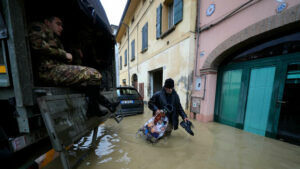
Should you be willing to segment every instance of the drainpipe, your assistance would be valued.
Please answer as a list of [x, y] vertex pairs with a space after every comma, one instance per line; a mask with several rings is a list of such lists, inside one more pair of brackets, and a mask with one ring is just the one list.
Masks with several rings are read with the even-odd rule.
[[195, 58], [196, 56], [194, 75], [195, 77], [199, 77], [198, 70], [198, 59], [199, 45], [199, 41], [200, 33], [199, 29], [200, 25], [199, 27], [200, 21], [200, 13], [199, 15], [200, 9], [200, 0], [197, 0], [196, 18], [196, 53]]
[[[196, 27], [195, 25], [196, 33], [196, 42], [195, 59], [194, 67], [193, 80], [193, 84], [195, 84], [197, 78], [200, 77], [200, 72], [198, 66], [199, 56], [200, 58], [199, 51], [199, 44], [200, 30], [199, 32], [200, 24], [200, 2], [202, 1], [198, 0], [195, 2], [197, 3], [196, 14]], [[196, 113], [201, 113], [200, 112], [200, 108], [199, 107], [199, 112], [195, 111], [193, 111], [193, 103], [191, 103], [191, 107], [190, 110], [192, 114], [193, 112], [193, 116], [194, 120], [196, 117]], [[192, 89], [191, 100], [189, 101], [193, 102], [193, 100], [194, 100], [192, 95], [196, 92], [195, 89], [195, 85], [191, 85], [194, 87]]]
[[[136, 56], [137, 64], [137, 72], [139, 75], [139, 69], [138, 66], [139, 68], [139, 64], [138, 60], [139, 56], [138, 57], [139, 53], [138, 51]], [[136, 40], [136, 49], [139, 49], [138, 45], [139, 43], [138, 38], [139, 40], [139, 35], [138, 37], [139, 33], [137, 33], [136, 37], [137, 35]], [[136, 27], [136, 31], [139, 32], [139, 22], [135, 25], [138, 25]]]
[[129, 50], [130, 52], [129, 45], [129, 27], [126, 23], [122, 22], [122, 24], [124, 24], [127, 28], [127, 35], [128, 39], [127, 37], [128, 45], [128, 50], [127, 48], [128, 52], [127, 54], [129, 55], [127, 55], [128, 67], [128, 84], [130, 87], [130, 61], [129, 52], [130, 54]]

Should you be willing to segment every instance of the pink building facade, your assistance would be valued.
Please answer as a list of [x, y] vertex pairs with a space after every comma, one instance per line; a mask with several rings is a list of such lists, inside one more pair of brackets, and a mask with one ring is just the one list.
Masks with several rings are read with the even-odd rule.
[[[283, 116], [284, 111], [288, 111], [295, 108], [293, 104], [287, 105], [283, 99], [290, 99], [294, 100], [290, 93], [293, 87], [297, 94], [299, 87], [298, 83], [300, 74], [298, 74], [299, 48], [300, 0], [239, 0], [225, 1], [197, 0], [197, 23], [195, 69], [193, 79], [193, 87], [191, 97], [191, 117], [203, 122], [216, 121], [256, 133], [262, 135], [278, 135], [280, 125], [294, 125], [295, 121], [291, 122], [283, 122], [282, 118], [296, 118], [295, 115], [288, 117]], [[260, 112], [263, 116], [257, 115], [251, 112]], [[299, 137], [299, 131], [291, 133]], [[268, 77], [271, 79], [263, 81]], [[254, 123], [259, 123], [259, 127]], [[291, 128], [296, 126], [287, 126]]]

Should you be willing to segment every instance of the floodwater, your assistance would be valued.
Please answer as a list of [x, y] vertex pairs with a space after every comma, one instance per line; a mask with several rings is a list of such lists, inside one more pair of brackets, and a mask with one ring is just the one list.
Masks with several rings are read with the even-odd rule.
[[145, 141], [136, 134], [137, 130], [152, 116], [150, 112], [146, 107], [144, 115], [129, 116], [123, 119], [122, 123], [118, 124], [111, 118], [104, 124], [99, 126], [97, 137], [98, 137], [95, 148], [91, 148], [92, 135], [82, 138], [69, 152], [71, 158], [74, 157], [82, 159], [77, 166], [78, 169], [171, 169], [264, 169], [300, 169], [300, 146], [293, 145], [269, 138], [256, 135], [231, 127], [217, 123], [201, 123], [193, 121], [194, 126], [193, 130], [196, 136], [191, 136], [180, 127], [178, 130], [172, 132], [170, 137], [162, 139], [158, 143], [152, 144]]

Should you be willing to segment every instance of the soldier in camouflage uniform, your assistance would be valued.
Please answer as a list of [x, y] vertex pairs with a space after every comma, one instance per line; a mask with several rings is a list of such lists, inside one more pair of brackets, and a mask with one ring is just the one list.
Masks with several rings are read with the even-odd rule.
[[100, 93], [99, 86], [100, 88], [101, 80], [102, 76], [96, 69], [88, 67], [76, 65], [71, 65], [72, 61], [72, 55], [64, 50], [62, 45], [57, 36], [60, 36], [63, 29], [61, 19], [57, 17], [50, 17], [47, 19], [45, 19], [44, 23], [34, 23], [30, 25], [29, 32], [29, 39], [31, 46], [33, 57], [33, 59], [38, 66], [38, 74], [39, 80], [43, 82], [48, 85], [65, 86], [85, 86], [86, 94], [89, 98], [88, 109], [88, 115], [93, 115], [95, 114], [99, 116], [104, 115], [99, 108], [99, 103], [103, 104], [106, 107], [113, 112], [115, 109], [107, 99], [102, 95]]
[[63, 30], [62, 25], [62, 21], [57, 17], [51, 17], [50, 19], [46, 19], [44, 24], [42, 23], [34, 23], [30, 25], [29, 34], [29, 38], [31, 45], [33, 55], [33, 59], [37, 60], [38, 66], [38, 75], [39, 79], [46, 84], [50, 84], [60, 86], [79, 86], [96, 85], [100, 85], [101, 81], [101, 74], [95, 69], [89, 67], [74, 65], [69, 65], [72, 61], [72, 55], [64, 50], [62, 44], [58, 38]]

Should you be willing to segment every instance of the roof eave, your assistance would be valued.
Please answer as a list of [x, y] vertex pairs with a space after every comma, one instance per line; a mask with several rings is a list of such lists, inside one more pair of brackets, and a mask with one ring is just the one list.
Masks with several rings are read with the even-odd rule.
[[123, 29], [124, 29], [124, 25], [122, 24], [129, 8], [131, 1], [132, 0], [127, 0], [127, 2], [123, 13], [121, 19], [119, 23], [118, 29], [116, 35], [116, 41], [119, 42], [121, 41], [121, 36], [122, 38], [123, 32], [121, 35], [120, 30]]

